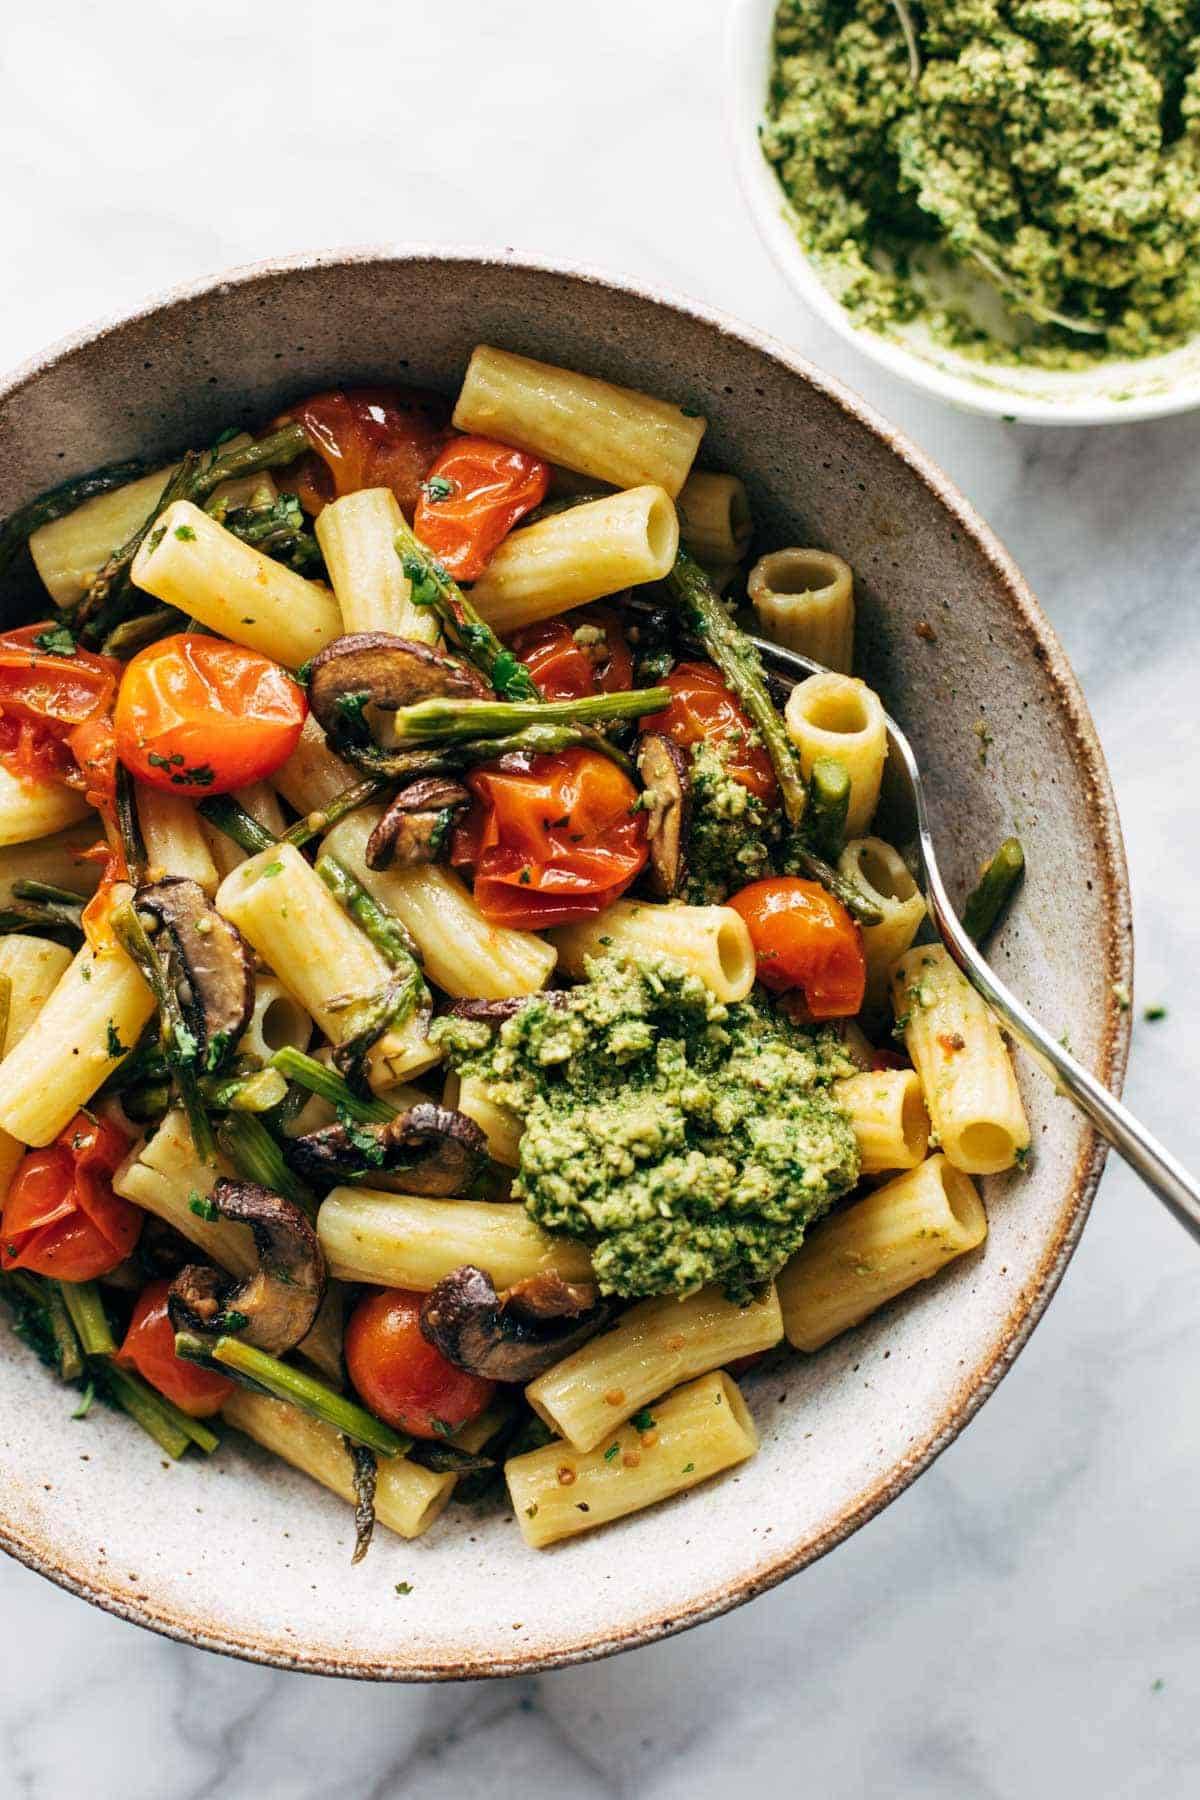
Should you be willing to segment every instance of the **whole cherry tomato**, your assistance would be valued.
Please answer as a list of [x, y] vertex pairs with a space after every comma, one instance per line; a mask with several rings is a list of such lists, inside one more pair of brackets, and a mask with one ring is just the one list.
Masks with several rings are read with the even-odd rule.
[[56, 780], [83, 790], [88, 780], [74, 753], [73, 737], [87, 725], [102, 721], [111, 708], [122, 666], [113, 658], [94, 655], [81, 649], [47, 650], [44, 645], [71, 644], [70, 634], [49, 621], [0, 634], [0, 758], [14, 773], [31, 779]]
[[432, 466], [422, 486], [413, 521], [415, 534], [457, 581], [472, 582], [480, 576], [495, 550], [515, 524], [544, 500], [550, 477], [550, 466], [530, 454], [479, 436], [453, 437]]
[[279, 665], [254, 650], [216, 638], [178, 634], [148, 645], [127, 664], [117, 698], [115, 720], [117, 753], [122, 763], [139, 779], [156, 788], [190, 794], [197, 798], [228, 792], [266, 777], [283, 763], [295, 748], [308, 712], [303, 690]]
[[344, 1352], [350, 1379], [368, 1409], [395, 1429], [420, 1438], [444, 1437], [485, 1410], [495, 1390], [495, 1383], [454, 1366], [423, 1337], [418, 1323], [425, 1295], [398, 1289], [382, 1289], [369, 1294], [353, 1311], [344, 1334]]
[[303, 424], [314, 449], [289, 468], [278, 472], [279, 487], [296, 493], [306, 511], [316, 515], [330, 500], [369, 487], [390, 487], [406, 517], [411, 517], [420, 495], [420, 485], [449, 436], [449, 406], [440, 394], [394, 386], [330, 390], [313, 396], [287, 410], [277, 423], [291, 418]]
[[465, 779], [476, 799], [452, 841], [451, 862], [474, 869], [474, 897], [490, 922], [538, 930], [595, 915], [618, 898], [646, 865], [647, 851], [645, 814], [638, 807], [638, 791], [619, 768], [601, 752], [577, 746], [555, 754], [515, 754], [473, 770]]
[[668, 736], [683, 747], [703, 740], [723, 748], [730, 774], [759, 799], [773, 804], [778, 792], [770, 759], [762, 747], [747, 741], [754, 727], [715, 666], [699, 661], [679, 663], [665, 680], [674, 697], [668, 708], [644, 720], [643, 729]]
[[221, 1374], [178, 1357], [175, 1352], [175, 1330], [167, 1310], [168, 1279], [151, 1282], [139, 1295], [122, 1344], [114, 1360], [121, 1366], [137, 1371], [145, 1380], [191, 1417], [203, 1418], [217, 1413], [236, 1385]]
[[4, 1202], [0, 1238], [0, 1269], [24, 1269], [69, 1282], [84, 1282], [110, 1272], [134, 1250], [144, 1217], [140, 1209], [113, 1193], [111, 1177], [128, 1150], [128, 1140], [113, 1124], [80, 1111], [50, 1147], [28, 1151], [17, 1168]]
[[816, 882], [790, 877], [774, 877], [752, 883], [726, 902], [746, 921], [756, 954], [758, 979], [771, 991], [802, 990], [810, 1018], [820, 1020], [854, 1015], [861, 1007], [865, 990], [866, 968], [859, 928], [841, 902]]
[[581, 698], [600, 692], [628, 691], [632, 686], [632, 659], [618, 613], [611, 607], [595, 606], [573, 611], [517, 631], [509, 641], [510, 647], [527, 668], [547, 701]]

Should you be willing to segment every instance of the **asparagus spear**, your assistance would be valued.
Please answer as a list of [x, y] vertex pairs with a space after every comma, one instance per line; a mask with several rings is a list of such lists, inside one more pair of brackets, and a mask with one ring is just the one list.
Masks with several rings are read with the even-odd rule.
[[219, 1124], [217, 1135], [220, 1146], [242, 1179], [262, 1186], [299, 1206], [310, 1218], [315, 1217], [317, 1208], [315, 1196], [310, 1188], [290, 1170], [275, 1139], [258, 1117], [252, 1114], [231, 1112]]
[[243, 1385], [289, 1403], [332, 1426], [353, 1441], [388, 1457], [407, 1454], [412, 1440], [402, 1436], [354, 1402], [344, 1397], [321, 1381], [233, 1337], [221, 1336], [211, 1346], [192, 1334], [181, 1333], [176, 1336], [176, 1354], [188, 1360], [215, 1364]]
[[192, 1418], [146, 1383], [134, 1372], [121, 1368], [110, 1361], [103, 1365], [103, 1379], [111, 1398], [137, 1422], [167, 1454], [177, 1459], [186, 1451], [189, 1443], [193, 1443], [210, 1455], [218, 1446], [220, 1439], [202, 1420]]
[[275, 835], [257, 821], [229, 793], [204, 799], [196, 805], [199, 814], [250, 855], [273, 847], [277, 841]]
[[87, 501], [126, 485], [145, 473], [145, 466], [140, 460], [130, 459], [111, 464], [80, 477], [73, 478], [42, 494], [0, 521], [0, 572], [7, 568], [19, 550], [37, 529], [69, 514]]
[[347, 814], [363, 805], [368, 804], [384, 792], [389, 784], [385, 781], [374, 778], [369, 778], [355, 784], [334, 797], [325, 807], [309, 813], [286, 832], [281, 841], [301, 848], [314, 837], [325, 832]]
[[116, 1352], [116, 1345], [99, 1290], [94, 1282], [61, 1282], [57, 1284], [61, 1297], [84, 1352], [87, 1356], [109, 1356]]
[[379, 950], [390, 967], [405, 975], [422, 981], [418, 947], [403, 924], [380, 904], [340, 861], [330, 855], [322, 855], [315, 865], [316, 872], [327, 888]]
[[249, 854], [270, 848], [279, 841], [301, 848], [315, 836], [322, 834], [346, 814], [378, 797], [390, 784], [372, 777], [355, 784], [338, 795], [324, 808], [307, 814], [278, 840], [229, 795], [216, 796], [200, 801], [197, 808], [201, 815]]
[[10, 1305], [14, 1314], [14, 1328], [19, 1336], [32, 1347], [42, 1360], [56, 1367], [62, 1381], [74, 1381], [82, 1374], [85, 1366], [80, 1346], [57, 1283], [24, 1270], [14, 1270], [0, 1276], [0, 1294]]
[[161, 637], [184, 630], [187, 622], [185, 615], [171, 605], [153, 606], [149, 611], [124, 621], [113, 628], [104, 639], [100, 647], [103, 654], [125, 659]]
[[1017, 838], [1011, 837], [1003, 842], [993, 856], [984, 866], [977, 884], [968, 897], [961, 912], [964, 929], [976, 944], [980, 944], [990, 933], [1009, 901], [1023, 874], [1025, 865], [1022, 846]]
[[815, 761], [809, 779], [808, 800], [805, 817], [805, 831], [808, 842], [814, 852], [832, 864], [843, 849], [850, 794], [850, 781], [844, 766], [833, 758], [822, 757]]
[[673, 697], [666, 686], [646, 689], [597, 694], [576, 699], [551, 702], [511, 702], [431, 698], [399, 710], [393, 715], [397, 742], [451, 745], [482, 739], [505, 737], [529, 727], [564, 726], [591, 728], [601, 724], [636, 718], [665, 709]]
[[365, 1099], [356, 1094], [336, 1071], [292, 1046], [285, 1046], [273, 1055], [271, 1066], [285, 1078], [326, 1099], [359, 1123], [386, 1123], [398, 1115], [396, 1109], [387, 1102], [379, 1098]]
[[184, 1019], [178, 997], [132, 904], [127, 903], [114, 909], [111, 919], [112, 929], [118, 940], [144, 976], [158, 1004], [162, 1048], [166, 1061], [176, 1078], [195, 1149], [202, 1161], [211, 1163], [215, 1157], [215, 1141], [199, 1084], [197, 1066], [199, 1047]]
[[537, 701], [541, 695], [522, 662], [503, 644], [455, 582], [425, 548], [404, 521], [393, 540], [411, 588], [412, 603], [429, 607], [435, 612], [447, 637], [486, 675], [499, 699]]

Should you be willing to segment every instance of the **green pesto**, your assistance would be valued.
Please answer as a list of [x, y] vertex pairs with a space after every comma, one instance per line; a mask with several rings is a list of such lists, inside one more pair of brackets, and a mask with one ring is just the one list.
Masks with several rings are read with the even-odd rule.
[[691, 804], [687, 862], [682, 898], [695, 905], [722, 904], [732, 892], [772, 872], [771, 848], [778, 835], [778, 814], [768, 808], [729, 772], [727, 757], [721, 746], [699, 741], [691, 749]]
[[858, 1179], [858, 1153], [847, 1114], [830, 1092], [830, 1083], [854, 1070], [834, 1030], [797, 1028], [760, 1001], [720, 1004], [701, 981], [667, 960], [619, 963], [608, 957], [588, 963], [588, 976], [556, 1006], [537, 998], [500, 1025], [445, 1016], [431, 1028], [454, 1068], [485, 1081], [492, 1099], [516, 1111], [525, 1123], [513, 1193], [541, 1226], [588, 1242], [602, 1292], [630, 1297], [691, 1290], [717, 1280], [739, 1300], [776, 1274], [804, 1237], [805, 1229]]
[[[884, 332], [919, 317], [935, 338], [982, 359], [1071, 368], [1164, 352], [1200, 331], [1200, 0], [933, 0], [914, 8], [923, 67], [915, 85], [897, 12], [890, 0], [782, 0], [777, 10], [773, 73], [763, 147], [789, 197], [799, 238], [826, 280], [858, 322]], [[1086, 337], [1048, 320], [1052, 312], [1101, 329]]]

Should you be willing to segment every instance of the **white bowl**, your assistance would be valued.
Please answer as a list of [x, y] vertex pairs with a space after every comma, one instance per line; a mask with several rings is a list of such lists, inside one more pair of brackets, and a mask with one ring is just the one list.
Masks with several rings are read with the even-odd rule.
[[759, 145], [759, 127], [764, 121], [776, 0], [731, 0], [727, 40], [727, 110], [738, 177], [758, 230], [793, 289], [836, 332], [885, 369], [966, 410], [1033, 423], [1061, 425], [1120, 423], [1162, 417], [1200, 406], [1200, 334], [1189, 343], [1166, 354], [1133, 361], [1113, 361], [1085, 371], [1062, 372], [976, 361], [934, 342], [918, 322], [901, 328], [891, 337], [856, 324], [824, 282], [794, 233], [785, 193]]

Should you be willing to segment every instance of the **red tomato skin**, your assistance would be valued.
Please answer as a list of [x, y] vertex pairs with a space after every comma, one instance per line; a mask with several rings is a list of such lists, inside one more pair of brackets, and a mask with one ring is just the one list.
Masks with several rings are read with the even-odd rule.
[[[413, 528], [416, 535], [457, 581], [470, 582], [478, 579], [497, 548], [516, 523], [545, 499], [550, 477], [549, 465], [528, 453], [480, 436], [453, 437], [431, 467], [414, 510]], [[434, 490], [437, 482], [448, 484], [450, 491], [439, 498]]]
[[215, 1414], [234, 1390], [234, 1383], [218, 1373], [177, 1357], [174, 1348], [175, 1330], [167, 1310], [168, 1280], [162, 1279], [150, 1283], [140, 1294], [115, 1361], [118, 1365], [134, 1371], [188, 1415], [199, 1419]]
[[643, 719], [640, 729], [666, 735], [684, 748], [702, 740], [721, 746], [726, 755], [729, 772], [756, 797], [772, 805], [779, 797], [770, 758], [761, 746], [746, 746], [743, 738], [754, 730], [751, 722], [717, 669], [707, 662], [680, 662], [664, 681], [674, 697], [666, 709]]
[[866, 983], [866, 966], [859, 928], [840, 901], [815, 882], [792, 877], [772, 877], [753, 883], [726, 901], [747, 923], [757, 959], [757, 976], [764, 986], [776, 993], [801, 988], [810, 1015], [815, 1021], [855, 1015], [861, 1009]]
[[73, 1283], [90, 1280], [111, 1272], [133, 1252], [144, 1220], [140, 1209], [113, 1193], [110, 1178], [129, 1148], [125, 1136], [106, 1120], [93, 1120], [80, 1111], [51, 1146], [28, 1151], [16, 1171], [4, 1202], [0, 1235], [0, 1269], [22, 1269]]
[[[611, 607], [597, 606], [572, 611], [516, 632], [510, 640], [510, 648], [524, 663], [545, 699], [551, 701], [588, 697], [599, 692], [629, 691], [633, 683], [632, 659], [618, 613]], [[576, 642], [574, 633], [580, 626], [596, 626], [604, 632], [606, 641], [603, 653], [597, 658]]]
[[280, 487], [296, 493], [306, 511], [317, 515], [330, 500], [370, 487], [390, 487], [406, 517], [411, 518], [420, 496], [420, 485], [449, 436], [449, 408], [443, 396], [426, 390], [397, 387], [366, 387], [329, 390], [309, 397], [284, 413], [276, 423], [293, 418], [303, 424], [314, 449], [296, 464], [279, 472]]
[[93, 722], [101, 725], [115, 695], [122, 670], [118, 660], [78, 649], [70, 656], [44, 652], [35, 640], [56, 627], [50, 620], [0, 634], [0, 759], [14, 774], [27, 779], [56, 780], [81, 789], [88, 784], [87, 770], [82, 769], [74, 740]]
[[490, 922], [538, 930], [595, 916], [627, 890], [647, 861], [646, 823], [634, 785], [604, 754], [577, 746], [555, 754], [510, 756], [472, 771], [465, 779], [476, 800], [452, 839], [451, 863], [473, 867], [475, 901]]
[[215, 638], [177, 634], [147, 646], [126, 665], [114, 714], [117, 756], [129, 771], [148, 786], [197, 798], [228, 792], [269, 776], [287, 760], [299, 739], [308, 710], [303, 690], [280, 666], [258, 652]]
[[479, 1415], [489, 1404], [497, 1384], [454, 1366], [422, 1336], [418, 1322], [425, 1295], [396, 1288], [373, 1291], [357, 1305], [348, 1322], [344, 1339], [345, 1362], [354, 1387], [369, 1410], [397, 1430], [421, 1438], [440, 1438]]

